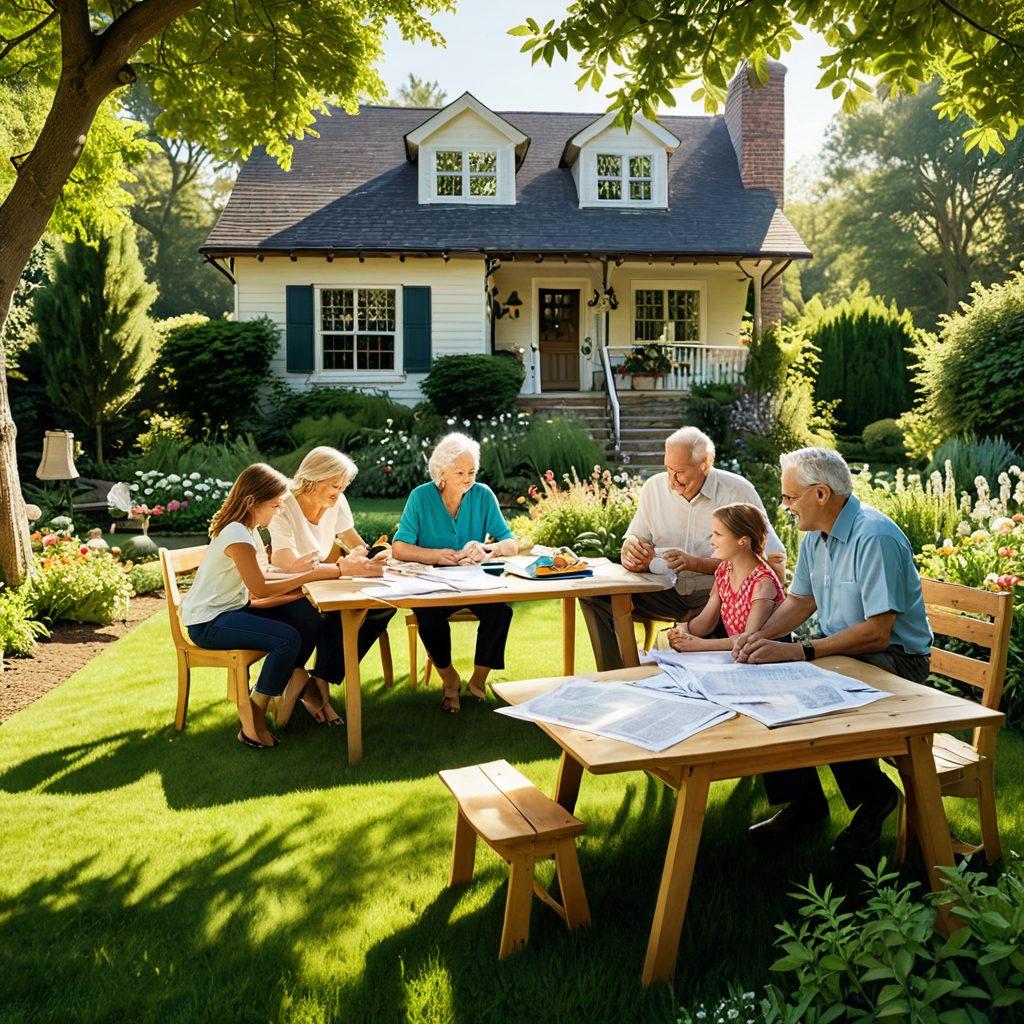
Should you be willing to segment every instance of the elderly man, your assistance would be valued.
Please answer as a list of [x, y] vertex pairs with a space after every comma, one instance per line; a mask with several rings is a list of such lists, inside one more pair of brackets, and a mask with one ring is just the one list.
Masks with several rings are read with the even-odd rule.
[[[720, 506], [743, 501], [765, 509], [754, 487], [743, 477], [714, 467], [715, 447], [711, 439], [695, 427], [684, 427], [670, 435], [665, 444], [665, 472], [652, 476], [643, 484], [636, 513], [630, 524], [621, 549], [622, 566], [634, 572], [647, 571], [657, 549], [677, 577], [675, 587], [662, 592], [634, 595], [634, 610], [644, 617], [664, 621], [686, 621], [706, 605], [719, 561], [711, 555], [711, 514]], [[583, 598], [582, 611], [587, 624], [599, 670], [622, 668], [609, 598]], [[780, 579], [784, 579], [785, 548], [770, 526], [765, 555]]]
[[[801, 545], [794, 578], [787, 598], [758, 632], [736, 637], [733, 653], [736, 660], [755, 664], [812, 659], [829, 655], [848, 655], [918, 683], [927, 679], [932, 638], [910, 543], [894, 522], [877, 510], [862, 506], [854, 495], [850, 470], [838, 452], [809, 447], [782, 456], [782, 501], [806, 536]], [[863, 853], [878, 841], [884, 821], [897, 805], [898, 790], [873, 760], [830, 765], [848, 807], [855, 812], [851, 822], [833, 844], [840, 852]], [[828, 818], [829, 809], [815, 768], [766, 774], [765, 783], [770, 803], [787, 805], [769, 819], [751, 827], [752, 839], [779, 836]], [[785, 635], [803, 623], [816, 611], [822, 637], [805, 643], [781, 643], [768, 638]]]

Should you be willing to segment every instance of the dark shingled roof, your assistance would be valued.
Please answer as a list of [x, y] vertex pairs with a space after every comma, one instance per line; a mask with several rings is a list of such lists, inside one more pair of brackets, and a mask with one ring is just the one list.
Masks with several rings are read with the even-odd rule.
[[499, 113], [532, 139], [525, 159], [516, 176], [516, 206], [419, 205], [416, 167], [406, 159], [403, 137], [434, 113], [427, 110], [368, 106], [356, 117], [337, 110], [316, 124], [320, 137], [297, 142], [290, 172], [284, 172], [262, 148], [255, 150], [239, 173], [229, 200], [201, 251], [213, 255], [298, 251], [522, 252], [810, 257], [808, 249], [766, 189], [744, 189], [730, 138], [723, 117], [663, 117], [659, 122], [682, 141], [669, 161], [669, 205], [667, 210], [580, 209], [570, 170], [558, 165], [566, 142], [600, 115], [560, 113]]

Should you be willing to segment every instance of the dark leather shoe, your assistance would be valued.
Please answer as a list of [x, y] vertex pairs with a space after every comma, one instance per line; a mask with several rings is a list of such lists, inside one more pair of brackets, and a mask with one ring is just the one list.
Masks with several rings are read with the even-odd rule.
[[858, 855], [869, 851], [879, 843], [885, 821], [896, 808], [899, 800], [899, 790], [890, 782], [885, 793], [879, 798], [858, 807], [850, 823], [836, 838], [832, 848], [839, 854]]
[[829, 805], [825, 799], [811, 801], [805, 800], [795, 801], [785, 806], [770, 818], [750, 826], [747, 830], [747, 838], [755, 842], [777, 842], [828, 819], [829, 815]]

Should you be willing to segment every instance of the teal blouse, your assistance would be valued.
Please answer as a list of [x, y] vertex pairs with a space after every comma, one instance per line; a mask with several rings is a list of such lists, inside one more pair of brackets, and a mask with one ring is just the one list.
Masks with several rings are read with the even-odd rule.
[[490, 537], [496, 542], [511, 538], [513, 534], [501, 512], [495, 495], [485, 484], [475, 483], [463, 497], [457, 516], [451, 516], [445, 506], [440, 492], [434, 483], [430, 482], [416, 487], [409, 496], [393, 539], [425, 548], [461, 550], [469, 541], [485, 542]]

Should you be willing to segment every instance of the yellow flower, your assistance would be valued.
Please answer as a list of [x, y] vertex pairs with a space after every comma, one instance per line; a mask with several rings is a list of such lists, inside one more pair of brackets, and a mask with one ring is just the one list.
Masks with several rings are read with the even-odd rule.
[[971, 541], [979, 541], [988, 539], [989, 535], [988, 531], [981, 529], [977, 529], [970, 536]]

